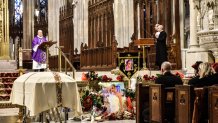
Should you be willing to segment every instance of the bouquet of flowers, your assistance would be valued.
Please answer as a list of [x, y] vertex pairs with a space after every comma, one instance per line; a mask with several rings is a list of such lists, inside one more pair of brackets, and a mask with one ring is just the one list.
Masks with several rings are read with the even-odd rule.
[[122, 75], [118, 75], [116, 78], [117, 80], [122, 82], [123, 80], [124, 82], [123, 78], [124, 80], [124, 76]]
[[112, 78], [108, 77], [106, 76], [108, 75], [101, 75], [103, 76], [99, 76], [98, 79], [99, 81], [103, 82], [107, 82], [112, 81]]
[[84, 92], [84, 95], [82, 95], [81, 100], [82, 107], [83, 111], [91, 111], [93, 107], [94, 106], [98, 108], [98, 109], [102, 108], [103, 102], [103, 96], [97, 93], [89, 92], [91, 91], [87, 90]]
[[136, 96], [135, 98], [135, 91], [134, 91], [131, 89], [123, 89], [123, 93], [126, 97], [130, 97], [131, 100], [135, 100]]
[[152, 75], [153, 76], [148, 76], [146, 73], [143, 77], [144, 80], [147, 81], [154, 81], [158, 78], [156, 77]]
[[181, 79], [184, 78], [184, 74], [178, 71], [176, 71], [175, 75], [181, 78]]
[[89, 81], [93, 81], [98, 79], [98, 74], [94, 71], [90, 71], [86, 74], [86, 78], [87, 77]]

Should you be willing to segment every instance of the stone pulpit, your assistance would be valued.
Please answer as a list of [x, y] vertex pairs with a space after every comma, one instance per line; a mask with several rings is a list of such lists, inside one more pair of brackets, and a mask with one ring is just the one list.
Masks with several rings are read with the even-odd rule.
[[216, 0], [203, 0], [199, 1], [195, 1], [198, 2], [197, 4], [196, 2], [197, 16], [197, 36], [199, 40], [199, 43], [200, 47], [204, 48], [209, 51], [212, 51], [212, 53], [215, 58], [216, 62], [218, 62], [218, 1]]

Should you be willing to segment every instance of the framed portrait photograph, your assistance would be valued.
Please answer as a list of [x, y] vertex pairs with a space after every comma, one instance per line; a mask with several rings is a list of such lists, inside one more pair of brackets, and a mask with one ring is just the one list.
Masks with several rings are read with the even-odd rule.
[[133, 59], [125, 59], [125, 69], [126, 71], [130, 71], [133, 70]]

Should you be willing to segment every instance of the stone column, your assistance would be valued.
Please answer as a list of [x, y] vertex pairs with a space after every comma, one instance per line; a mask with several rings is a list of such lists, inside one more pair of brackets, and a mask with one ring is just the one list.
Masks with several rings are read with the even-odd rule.
[[181, 49], [185, 48], [184, 47], [184, 41], [185, 43], [184, 36], [184, 25], [185, 27], [184, 22], [185, 15], [184, 11], [185, 13], [184, 8], [184, 1], [179, 1], [179, 6], [180, 4], [179, 8], [180, 12], [179, 10], [180, 20], [180, 41]]
[[185, 59], [186, 55], [186, 50], [188, 50], [184, 48], [185, 46], [184, 45], [185, 41], [184, 36], [184, 31], [185, 23], [184, 25], [185, 22], [184, 17], [185, 19], [185, 15], [184, 11], [185, 13], [184, 9], [185, 11], [184, 6], [184, 1], [179, 1], [180, 3], [179, 2], [180, 6], [180, 39], [181, 53], [182, 66], [182, 70], [186, 70], [186, 66], [187, 68], [186, 63], [186, 57]]
[[190, 8], [190, 49], [198, 48], [199, 46], [198, 42], [197, 41], [197, 11], [195, 7], [196, 7], [195, 4], [195, 0], [189, 0]]
[[60, 7], [61, 3], [60, 2], [62, 1], [58, 0], [48, 0], [48, 40], [51, 41], [49, 40], [53, 41], [57, 41], [57, 44], [55, 44], [48, 50], [50, 50], [50, 54], [53, 55], [58, 55], [58, 49], [54, 47], [59, 46], [59, 9], [61, 6]]
[[35, 12], [34, 8], [35, 8], [34, 4], [34, 0], [23, 0], [23, 41], [22, 45], [23, 49], [30, 49], [33, 47], [31, 46], [34, 35], [34, 16]]

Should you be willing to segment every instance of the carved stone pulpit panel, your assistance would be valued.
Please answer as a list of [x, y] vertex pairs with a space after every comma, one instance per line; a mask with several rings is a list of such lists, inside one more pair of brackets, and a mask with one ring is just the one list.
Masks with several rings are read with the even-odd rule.
[[216, 61], [218, 61], [218, 54], [217, 56], [218, 50], [218, 13], [218, 5], [216, 0], [202, 0], [197, 2], [199, 3], [195, 5], [198, 11], [197, 18], [198, 33], [197, 34], [199, 41], [199, 43], [200, 47], [204, 48], [210, 51], [212, 51], [214, 58], [215, 56]]

